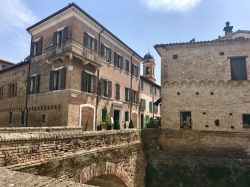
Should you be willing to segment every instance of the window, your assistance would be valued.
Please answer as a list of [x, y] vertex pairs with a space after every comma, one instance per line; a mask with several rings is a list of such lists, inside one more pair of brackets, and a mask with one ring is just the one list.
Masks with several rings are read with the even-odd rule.
[[129, 68], [130, 64], [129, 60], [126, 60], [126, 72], [129, 72]]
[[129, 121], [129, 112], [127, 110], [125, 113], [125, 121]]
[[57, 90], [61, 90], [65, 89], [66, 75], [66, 68], [59, 68], [61, 69], [51, 71], [50, 74], [50, 91]]
[[115, 66], [122, 69], [123, 67], [123, 57], [115, 52], [114, 55], [114, 66]]
[[158, 113], [158, 106], [154, 104], [153, 105], [154, 113]]
[[149, 112], [153, 113], [152, 112], [152, 102], [149, 102]]
[[89, 33], [85, 32], [84, 35], [84, 46], [94, 51], [97, 51], [97, 40], [93, 37], [95, 36], [91, 36]]
[[13, 113], [11, 112], [9, 112], [8, 124], [11, 125], [12, 125], [12, 123]]
[[7, 66], [6, 65], [2, 65], [2, 68], [3, 70], [7, 68]]
[[112, 96], [112, 82], [108, 80], [103, 79], [102, 78], [100, 82], [101, 86], [101, 95], [103, 95], [103, 96], [111, 98]]
[[247, 80], [246, 63], [246, 57], [233, 57], [231, 58], [230, 59], [231, 75], [231, 80]]
[[107, 108], [106, 107], [102, 109], [102, 122], [104, 122], [107, 114]]
[[141, 90], [145, 89], [144, 88], [144, 83], [142, 79], [140, 83]]
[[65, 28], [59, 30], [55, 32], [54, 31], [53, 41], [53, 45], [56, 46], [61, 47], [63, 42], [67, 41], [68, 39], [68, 34], [69, 36], [68, 31], [68, 27], [63, 27]]
[[8, 96], [11, 97], [15, 97], [16, 95], [17, 87], [16, 83], [9, 83], [8, 86]]
[[154, 86], [150, 85], [150, 92], [152, 95], [153, 91], [153, 87]]
[[243, 114], [242, 118], [243, 116], [243, 127], [250, 127], [250, 114]]
[[178, 59], [178, 55], [174, 55], [171, 57], [175, 60]]
[[147, 114], [145, 117], [145, 122], [146, 124], [150, 122], [150, 118]]
[[47, 115], [46, 114], [42, 114], [42, 119], [41, 117], [42, 124], [47, 124]]
[[158, 88], [154, 87], [154, 95], [157, 96], [157, 89]]
[[29, 91], [31, 94], [34, 94], [39, 92], [39, 88], [40, 76], [38, 75], [35, 75], [31, 76], [30, 80]]
[[42, 53], [43, 38], [41, 36], [41, 38], [33, 42], [32, 41], [31, 48], [31, 56], [35, 56], [43, 54]]
[[150, 75], [150, 67], [147, 66], [146, 69], [146, 75]]
[[136, 65], [134, 65], [134, 74], [137, 78], [139, 74], [138, 66]]
[[145, 110], [146, 108], [146, 100], [145, 99], [141, 99], [140, 103], [141, 109], [141, 110]]
[[137, 91], [133, 90], [132, 89], [132, 93], [133, 101], [134, 103], [138, 103], [139, 96]]
[[129, 101], [130, 89], [129, 88], [125, 88], [125, 101]]
[[21, 125], [24, 125], [25, 121], [25, 112], [23, 111], [21, 111], [21, 114], [20, 119]]
[[103, 44], [101, 44], [101, 54], [106, 62], [111, 62], [111, 49], [106, 46]]
[[0, 99], [4, 98], [3, 97], [3, 92], [4, 86], [2, 84], [0, 87]]
[[84, 71], [82, 74], [82, 91], [89, 93], [96, 93], [96, 76], [93, 74], [88, 73]]
[[120, 100], [120, 85], [118, 84], [116, 84], [116, 97], [114, 97], [118, 100]]

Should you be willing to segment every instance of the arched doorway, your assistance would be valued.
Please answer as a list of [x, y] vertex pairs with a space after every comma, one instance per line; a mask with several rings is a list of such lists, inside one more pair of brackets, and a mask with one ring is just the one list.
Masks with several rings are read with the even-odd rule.
[[80, 106], [80, 125], [83, 129], [85, 131], [92, 131], [96, 128], [94, 128], [95, 120], [95, 110], [94, 106], [86, 104]]
[[122, 180], [117, 177], [113, 175], [100, 175], [102, 176], [97, 176], [93, 177], [90, 181], [88, 181], [84, 184], [90, 185], [104, 187], [126, 187], [126, 185]]

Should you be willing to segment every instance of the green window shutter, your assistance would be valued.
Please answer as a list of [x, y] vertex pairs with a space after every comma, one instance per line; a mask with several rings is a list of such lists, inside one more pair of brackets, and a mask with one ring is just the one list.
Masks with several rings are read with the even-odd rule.
[[88, 45], [88, 37], [89, 37], [87, 32], [84, 32], [84, 42], [83, 42], [85, 47], [89, 46]]
[[69, 37], [68, 34], [69, 36], [68, 32], [69, 34], [68, 30], [68, 27], [65, 27], [63, 30], [63, 41], [67, 41]]
[[65, 89], [66, 79], [66, 68], [65, 67], [59, 70], [59, 78], [60, 76], [59, 84], [59, 88], [57, 89], [61, 90]]
[[152, 102], [149, 102], [149, 111], [152, 112]]

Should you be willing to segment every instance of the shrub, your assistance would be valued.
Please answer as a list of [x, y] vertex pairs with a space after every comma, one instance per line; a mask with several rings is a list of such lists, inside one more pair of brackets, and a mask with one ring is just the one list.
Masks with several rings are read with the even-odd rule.
[[114, 124], [114, 129], [119, 130], [120, 129], [120, 125], [118, 120], [116, 120]]

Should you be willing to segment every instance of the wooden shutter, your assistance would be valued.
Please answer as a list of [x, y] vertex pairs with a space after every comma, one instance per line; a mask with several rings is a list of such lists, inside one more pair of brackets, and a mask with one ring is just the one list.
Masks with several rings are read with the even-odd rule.
[[31, 94], [30, 91], [31, 81], [31, 77], [29, 76], [27, 80], [27, 87], [26, 85], [27, 90], [27, 94]]
[[121, 57], [121, 61], [120, 68], [123, 69], [123, 57]]
[[112, 55], [111, 48], [109, 48], [109, 62], [111, 63], [112, 60], [110, 59], [112, 58], [111, 55]]
[[116, 84], [116, 99], [119, 100], [120, 100], [120, 85], [118, 84]]
[[104, 44], [101, 44], [101, 54], [104, 58]]
[[93, 76], [93, 88], [92, 93], [96, 94], [97, 92], [97, 82], [98, 84], [97, 80], [97, 76]]
[[53, 46], [57, 45], [57, 32], [54, 32], [53, 37]]
[[104, 79], [101, 78], [99, 82], [99, 86], [100, 86], [99, 90], [99, 94], [103, 96], [104, 94]]
[[38, 48], [39, 46], [39, 49], [38, 54], [41, 55], [42, 54], [43, 42], [43, 37], [41, 37], [39, 41]]
[[36, 86], [35, 93], [39, 93], [40, 85], [40, 75], [37, 75], [35, 81], [36, 79]]
[[87, 48], [88, 44], [88, 33], [86, 32], [84, 32], [84, 46], [86, 46]]
[[134, 75], [134, 65], [135, 64], [131, 63], [131, 74]]
[[118, 55], [115, 51], [114, 53], [114, 66], [117, 66], [118, 56]]
[[86, 90], [86, 86], [85, 84], [86, 80], [85, 82], [86, 78], [86, 74], [83, 70], [82, 75], [82, 77], [81, 90], [85, 92]]
[[30, 56], [32, 56], [33, 58], [34, 54], [34, 42], [31, 42]]
[[67, 35], [69, 35], [68, 32], [68, 27], [65, 27], [63, 30], [63, 41], [67, 41], [69, 36]]
[[98, 40], [94, 39], [94, 50], [97, 51], [97, 41]]
[[13, 96], [15, 96], [17, 95], [17, 83], [14, 83], [13, 86], [13, 91], [14, 89]]
[[5, 86], [0, 86], [0, 99], [4, 98], [3, 97], [3, 87]]
[[108, 81], [108, 97], [111, 98], [112, 96], [112, 81]]
[[60, 76], [59, 84], [59, 88], [57, 89], [61, 90], [65, 89], [66, 79], [66, 68], [65, 67], [59, 70], [59, 78]]
[[49, 87], [49, 91], [55, 90], [54, 89], [53, 87], [54, 83], [54, 71], [50, 71], [50, 78]]

